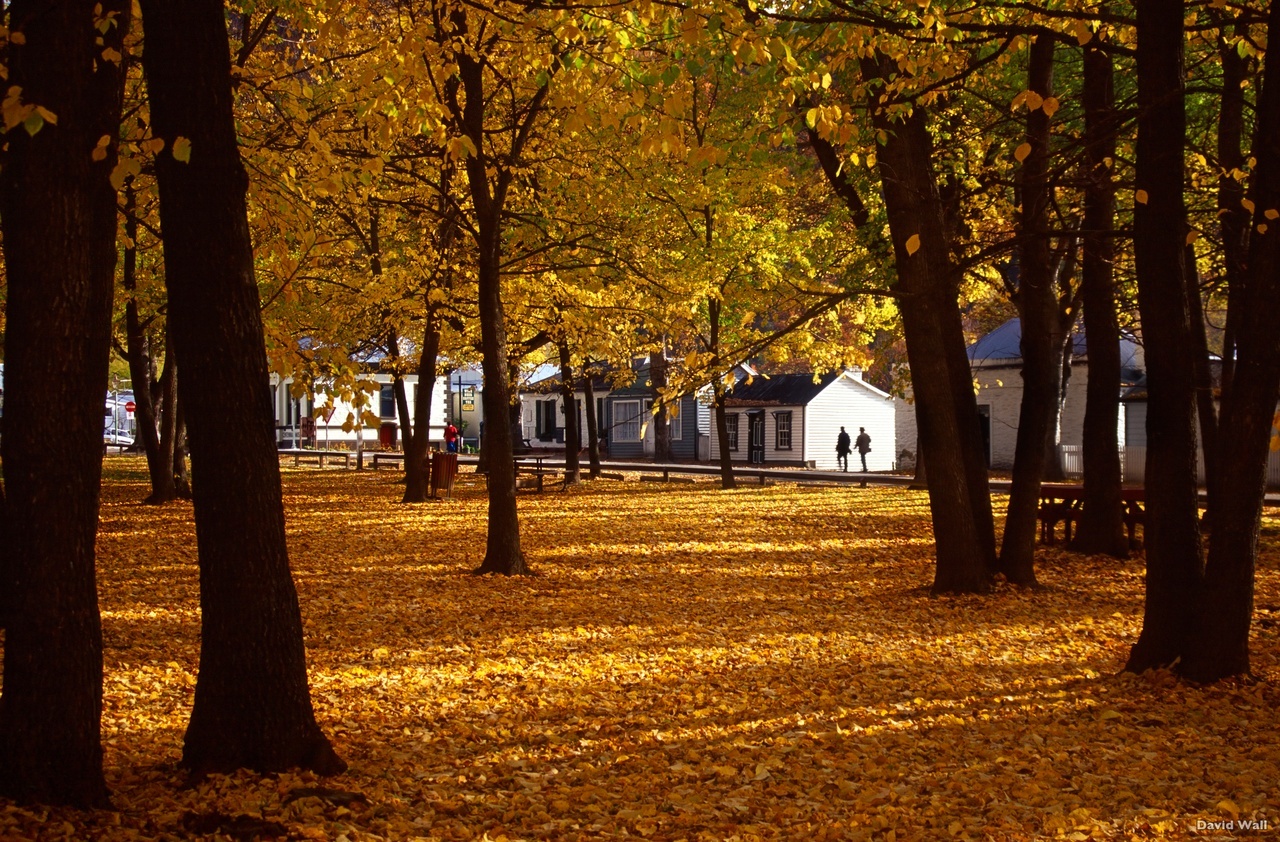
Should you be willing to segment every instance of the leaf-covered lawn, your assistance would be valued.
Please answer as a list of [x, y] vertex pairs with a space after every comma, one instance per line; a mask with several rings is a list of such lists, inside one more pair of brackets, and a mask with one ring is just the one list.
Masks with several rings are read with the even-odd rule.
[[[331, 780], [304, 775], [216, 777], [189, 789], [177, 767], [198, 661], [198, 582], [190, 506], [150, 509], [140, 463], [110, 459], [98, 545], [107, 670], [104, 724], [107, 772], [118, 813], [0, 807], [0, 839], [187, 839], [191, 838], [410, 839], [914, 839], [1142, 838], [1239, 835], [1242, 819], [1280, 825], [1275, 779], [1280, 762], [1274, 682], [1193, 688], [1163, 676], [1117, 675], [1140, 626], [1142, 565], [1045, 552], [1038, 570], [1046, 592], [1001, 591], [987, 598], [932, 598], [928, 513], [924, 494], [893, 488], [748, 487], [725, 493], [708, 484], [670, 486], [608, 481], [521, 498], [523, 542], [538, 577], [509, 580], [469, 576], [483, 555], [486, 503], [475, 477], [462, 476], [458, 501], [406, 507], [393, 474], [305, 469], [284, 472], [291, 550], [306, 626], [313, 693], [319, 717], [351, 771]], [[1255, 671], [1272, 682], [1280, 676], [1278, 522], [1265, 527], [1254, 651]]]

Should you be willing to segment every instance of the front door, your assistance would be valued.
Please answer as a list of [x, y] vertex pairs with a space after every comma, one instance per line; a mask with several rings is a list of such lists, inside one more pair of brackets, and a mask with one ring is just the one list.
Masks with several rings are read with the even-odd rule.
[[765, 432], [765, 421], [763, 412], [748, 413], [749, 425], [749, 464], [763, 464], [765, 460], [764, 436]]

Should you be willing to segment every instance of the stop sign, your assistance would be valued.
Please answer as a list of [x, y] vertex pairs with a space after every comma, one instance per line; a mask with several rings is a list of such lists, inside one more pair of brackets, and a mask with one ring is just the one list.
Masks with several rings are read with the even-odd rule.
[[136, 403], [133, 401], [128, 401], [125, 405], [126, 413], [134, 413], [136, 410]]

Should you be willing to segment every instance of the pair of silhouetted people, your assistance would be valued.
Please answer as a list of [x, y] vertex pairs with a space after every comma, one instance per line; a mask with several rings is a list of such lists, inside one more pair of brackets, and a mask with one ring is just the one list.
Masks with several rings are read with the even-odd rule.
[[859, 435], [853, 441], [842, 425], [837, 439], [836, 450], [839, 464], [842, 471], [848, 471], [848, 458], [852, 449], [851, 444], [855, 446], [860, 455], [862, 472], [866, 473], [868, 469], [865, 455], [871, 451], [871, 439], [863, 427], [859, 427]]

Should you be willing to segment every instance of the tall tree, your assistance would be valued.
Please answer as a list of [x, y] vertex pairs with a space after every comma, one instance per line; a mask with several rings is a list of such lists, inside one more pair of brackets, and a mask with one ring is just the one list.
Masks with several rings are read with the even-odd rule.
[[[102, 447], [102, 400], [106, 392], [117, 219], [115, 192], [108, 179], [115, 163], [123, 88], [120, 56], [131, 8], [125, 2], [17, 0], [9, 7], [8, 96], [3, 105], [6, 149], [0, 174], [0, 208], [7, 276], [5, 351], [6, 421], [1, 450], [5, 485], [0, 578], [6, 601], [3, 692], [0, 696], [0, 796], [93, 808], [108, 806], [100, 736], [103, 654], [94, 565]], [[50, 407], [58, 408], [59, 424], [47, 423]]]
[[145, 0], [141, 3], [147, 39], [144, 64], [155, 132], [166, 144], [156, 161], [171, 327], [183, 373], [179, 388], [189, 427], [201, 591], [201, 656], [194, 705], [184, 744], [183, 763], [196, 774], [230, 771], [242, 767], [271, 771], [300, 767], [331, 774], [345, 768], [315, 721], [308, 685], [300, 610], [289, 567], [263, 335], [245, 201], [247, 178], [238, 151], [232, 107], [231, 67], [224, 7], [218, 0], [194, 0], [183, 4]]
[[1056, 287], [1049, 228], [1050, 194], [1050, 123], [1056, 101], [1053, 96], [1055, 36], [1039, 35], [1030, 45], [1028, 90], [1036, 99], [1027, 103], [1028, 110], [1025, 149], [1020, 176], [1021, 210], [1019, 217], [1019, 277], [1015, 300], [1020, 314], [1023, 392], [1017, 431], [1013, 477], [998, 567], [1010, 582], [1026, 586], [1037, 585], [1033, 563], [1039, 501], [1047, 448], [1060, 396], [1062, 350], [1066, 337]]
[[[960, 269], [952, 260], [937, 179], [932, 167], [933, 144], [927, 123], [928, 111], [922, 107], [891, 111], [884, 105], [873, 109], [873, 122], [881, 136], [877, 165], [893, 243], [898, 280], [897, 285], [917, 409], [921, 450], [928, 459], [927, 479], [937, 547], [934, 592], [972, 592], [986, 590], [996, 561], [994, 527], [981, 434], [958, 304]], [[883, 54], [862, 61], [865, 82], [886, 84], [895, 73], [896, 62]]]
[[[477, 247], [479, 312], [485, 385], [482, 398], [487, 425], [484, 444], [488, 465], [489, 524], [485, 558], [476, 572], [508, 575], [529, 573], [521, 546], [515, 494], [515, 475], [510, 427], [500, 420], [509, 417], [512, 401], [509, 353], [501, 277], [504, 216], [507, 200], [535, 126], [542, 117], [555, 68], [522, 68], [530, 83], [527, 90], [514, 88], [498, 80], [494, 59], [500, 52], [503, 23], [484, 20], [480, 14], [456, 6], [449, 15], [456, 41], [456, 59], [461, 90], [446, 103], [452, 115], [454, 132], [469, 144], [464, 164], [471, 203], [471, 228]], [[513, 118], [505, 112], [501, 118], [503, 128], [495, 132], [490, 100], [493, 85], [514, 92]]]
[[[1212, 528], [1203, 588], [1196, 606], [1196, 623], [1179, 670], [1194, 680], [1207, 681], [1250, 672], [1249, 634], [1253, 611], [1254, 578], [1270, 436], [1280, 387], [1280, 344], [1275, 337], [1274, 314], [1280, 311], [1280, 224], [1275, 224], [1280, 203], [1280, 57], [1270, 50], [1265, 57], [1262, 89], [1259, 96], [1253, 154], [1256, 161], [1248, 197], [1254, 216], [1242, 289], [1232, 291], [1232, 306], [1243, 308], [1237, 318], [1235, 379], [1222, 407], [1220, 469], [1232, 479], [1212, 487]], [[1280, 34], [1280, 4], [1271, 3], [1267, 24], [1268, 35]]]
[[1121, 493], [1122, 476], [1117, 435], [1121, 378], [1120, 333], [1117, 312], [1112, 231], [1115, 219], [1115, 189], [1113, 179], [1118, 130], [1114, 96], [1114, 70], [1110, 54], [1094, 39], [1084, 49], [1082, 94], [1085, 123], [1084, 152], [1084, 177], [1081, 292], [1087, 349], [1087, 391], [1083, 435], [1083, 461], [1084, 509], [1071, 545], [1075, 551], [1127, 558], [1129, 550], [1123, 519]]
[[1136, 142], [1136, 183], [1133, 233], [1139, 304], [1148, 372], [1148, 394], [1145, 533], [1147, 578], [1143, 628], [1125, 667], [1132, 672], [1172, 665], [1183, 653], [1192, 621], [1201, 573], [1201, 548], [1198, 522], [1193, 354], [1184, 262], [1187, 227], [1183, 193], [1185, 127], [1183, 0], [1137, 0], [1138, 132]]

